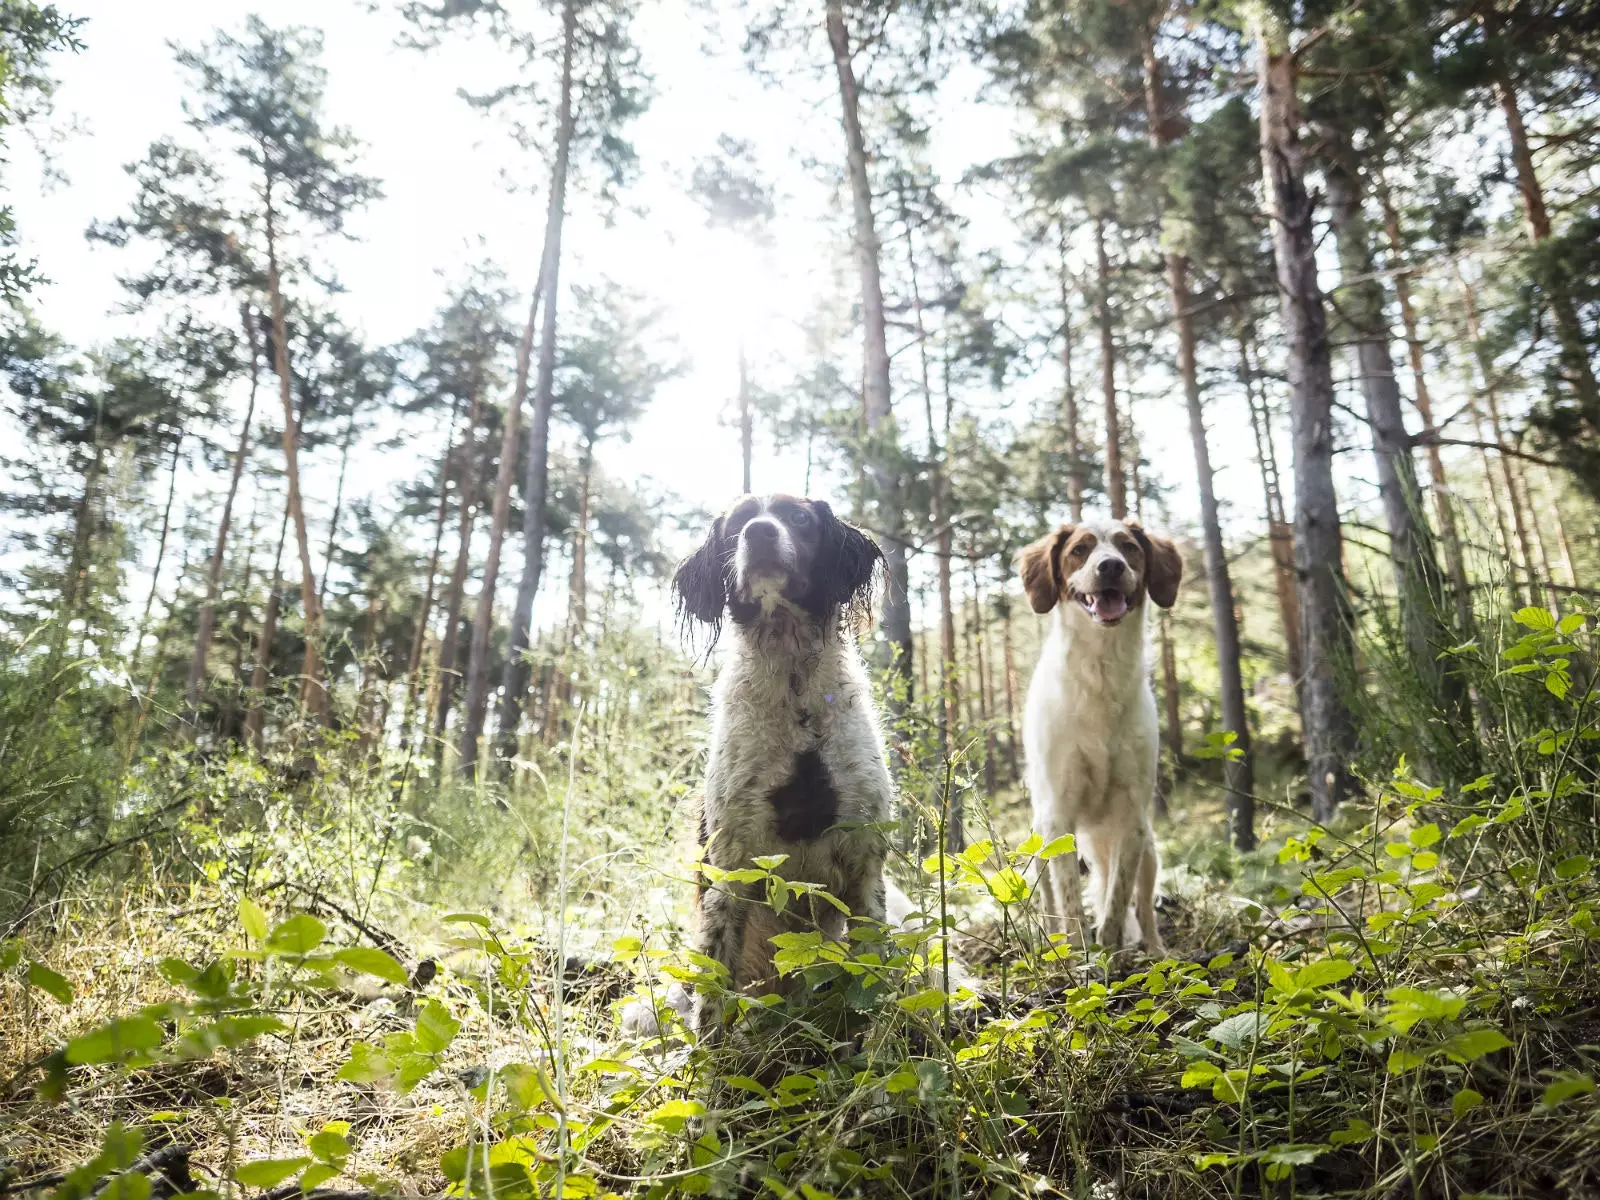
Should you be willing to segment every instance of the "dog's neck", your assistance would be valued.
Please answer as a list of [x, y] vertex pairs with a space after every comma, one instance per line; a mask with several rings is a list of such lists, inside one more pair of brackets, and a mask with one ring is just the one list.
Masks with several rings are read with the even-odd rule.
[[1069, 674], [1093, 673], [1103, 675], [1101, 686], [1106, 692], [1124, 691], [1131, 694], [1145, 684], [1148, 675], [1146, 605], [1141, 602], [1114, 626], [1098, 625], [1076, 602], [1064, 601], [1052, 611], [1051, 639]]

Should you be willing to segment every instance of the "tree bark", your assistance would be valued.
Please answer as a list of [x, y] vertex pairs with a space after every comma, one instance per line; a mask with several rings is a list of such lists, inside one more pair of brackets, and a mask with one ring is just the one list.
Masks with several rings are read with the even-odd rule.
[[[912, 654], [907, 555], [902, 531], [903, 515], [894, 418], [891, 404], [890, 373], [880, 259], [881, 246], [876, 228], [866, 149], [860, 121], [858, 91], [842, 0], [826, 0], [825, 23], [838, 78], [854, 213], [854, 242], [860, 280], [864, 330], [864, 370], [863, 391], [867, 445], [866, 456], [888, 581], [879, 619], [887, 658], [882, 664], [901, 676], [907, 696], [912, 690]], [[891, 689], [891, 710], [897, 717], [903, 706], [899, 694]]]
[[593, 459], [593, 442], [586, 441], [580, 456], [580, 480], [579, 507], [573, 539], [569, 610], [570, 641], [575, 648], [582, 645], [588, 621], [586, 572], [588, 533], [590, 518]]
[[1340, 689], [1339, 673], [1353, 665], [1353, 642], [1342, 562], [1342, 539], [1332, 469], [1332, 371], [1323, 300], [1317, 277], [1312, 203], [1305, 186], [1295, 62], [1283, 40], [1264, 27], [1258, 31], [1261, 102], [1260, 134], [1265, 190], [1270, 214], [1282, 320], [1287, 348], [1294, 450], [1296, 561], [1302, 623], [1304, 681], [1301, 690], [1301, 714], [1314, 819], [1326, 823], [1351, 785], [1350, 759], [1354, 748], [1354, 721]]
[[[1454, 501], [1439, 444], [1431, 440], [1426, 448], [1440, 534], [1451, 591], [1459, 639], [1469, 639], [1474, 635], [1475, 621], [1464, 553], [1455, 514]], [[1425, 428], [1436, 428], [1426, 373], [1424, 352], [1412, 301], [1409, 276], [1403, 268], [1392, 273], [1412, 377], [1415, 405]], [[1384, 215], [1385, 231], [1392, 260], [1398, 268], [1405, 256], [1405, 242], [1387, 188], [1378, 192]]]
[[1107, 499], [1113, 519], [1122, 520], [1127, 516], [1126, 486], [1121, 454], [1120, 433], [1115, 378], [1116, 351], [1115, 347], [1113, 317], [1110, 301], [1110, 265], [1105, 243], [1105, 220], [1097, 213], [1093, 220], [1097, 275], [1096, 305], [1100, 339], [1101, 375], [1105, 430], [1105, 475]]
[[1270, 413], [1263, 395], [1258, 410], [1254, 368], [1249, 351], [1251, 339], [1242, 326], [1239, 337], [1240, 376], [1245, 389], [1262, 480], [1271, 554], [1274, 566], [1274, 581], [1285, 640], [1287, 669], [1297, 691], [1302, 681], [1301, 638], [1294, 551], [1293, 525], [1287, 519], [1282, 498], [1281, 478], [1274, 447]]
[[1062, 342], [1061, 357], [1063, 376], [1063, 413], [1067, 460], [1067, 494], [1070, 518], [1075, 523], [1082, 521], [1086, 484], [1083, 462], [1079, 404], [1074, 382], [1072, 356], [1072, 321], [1067, 264], [1067, 238], [1065, 218], [1058, 218], [1058, 276]]
[[285, 457], [288, 508], [293, 525], [301, 572], [301, 592], [304, 615], [305, 645], [300, 696], [302, 707], [319, 722], [325, 722], [329, 712], [329, 697], [322, 678], [322, 610], [310, 555], [308, 533], [301, 492], [298, 453], [300, 426], [294, 409], [287, 339], [285, 303], [281, 288], [276, 250], [276, 233], [271, 180], [266, 183], [266, 235], [268, 254], [268, 285], [274, 340], [274, 358], [284, 416], [282, 443]]
[[349, 456], [355, 436], [355, 410], [352, 405], [341, 442], [340, 459], [334, 502], [329, 524], [324, 567], [318, 590], [318, 609], [324, 608], [328, 582], [334, 562], [339, 524], [342, 515], [343, 499]]
[[506, 659], [502, 667], [502, 688], [497, 726], [499, 750], [504, 759], [514, 755], [530, 667], [525, 654], [530, 645], [532, 610], [542, 576], [547, 520], [548, 456], [556, 350], [559, 277], [564, 209], [571, 148], [575, 128], [573, 63], [577, 30], [576, 0], [565, 0], [562, 10], [563, 31], [561, 80], [555, 161], [552, 170], [541, 275], [544, 306], [534, 408], [529, 430], [523, 490], [524, 512], [524, 562], [514, 610]]
[[439, 651], [438, 690], [433, 726], [436, 770], [442, 758], [443, 742], [456, 683], [460, 676], [458, 656], [464, 588], [470, 565], [470, 552], [477, 497], [476, 465], [477, 455], [475, 440], [481, 412], [481, 385], [475, 388], [467, 429], [461, 448], [462, 464], [458, 495], [459, 508], [457, 553], [446, 595], [445, 624]]
[[[1592, 434], [1600, 436], [1600, 386], [1597, 382], [1580, 319], [1572, 297], [1564, 287], [1545, 285], [1560, 348], [1560, 362], [1577, 399], [1579, 408]], [[1506, 121], [1512, 157], [1531, 241], [1536, 245], [1551, 237], [1552, 229], [1541, 184], [1533, 160], [1516, 87], [1502, 65], [1496, 68], [1495, 92]]]
[[282, 583], [281, 561], [290, 519], [290, 509], [286, 501], [274, 562], [272, 580], [257, 647], [250, 685], [251, 698], [244, 729], [246, 741], [258, 751], [264, 747], [264, 733], [265, 693], [268, 685], [272, 645], [276, 635]]
[[1349, 326], [1372, 442], [1376, 477], [1390, 539], [1390, 552], [1401, 625], [1412, 669], [1436, 708], [1466, 730], [1465, 694], [1459, 677], [1444, 669], [1440, 654], [1458, 641], [1443, 618], [1446, 587], [1424, 511], [1390, 347], [1390, 335], [1368, 227], [1362, 207], [1362, 189], [1357, 167], [1348, 158], [1355, 152], [1348, 142], [1337, 138], [1335, 158], [1324, 167], [1344, 296], [1342, 308]]
[[[1177, 366], [1185, 398], [1199, 493], [1208, 586], [1219, 671], [1220, 698], [1225, 728], [1236, 736], [1232, 748], [1240, 753], [1225, 760], [1226, 807], [1233, 844], [1242, 851], [1254, 848], [1253, 756], [1242, 676], [1241, 651], [1230, 572], [1222, 536], [1196, 360], [1196, 336], [1190, 306], [1187, 257], [1169, 251], [1165, 257], [1169, 299], [1177, 342]], [[1161, 101], [1163, 66], [1155, 51], [1155, 27], [1147, 26], [1143, 49], [1145, 98], [1150, 141], [1158, 152], [1167, 144], [1167, 132], [1171, 127]]]
[[260, 355], [258, 339], [259, 325], [247, 303], [240, 307], [251, 355], [250, 382], [246, 412], [233, 460], [228, 491], [225, 499], [207, 572], [205, 595], [200, 609], [195, 643], [186, 686], [186, 705], [192, 721], [206, 677], [208, 655], [216, 624], [216, 605], [229, 535], [233, 508], [249, 450], [249, 441], [258, 389]]
[[158, 551], [152, 571], [152, 578], [138, 626], [129, 671], [130, 677], [136, 677], [152, 608], [158, 588], [170, 530], [170, 520], [176, 493], [176, 478], [183, 438], [181, 431], [174, 440], [169, 467], [169, 485], [158, 542]]

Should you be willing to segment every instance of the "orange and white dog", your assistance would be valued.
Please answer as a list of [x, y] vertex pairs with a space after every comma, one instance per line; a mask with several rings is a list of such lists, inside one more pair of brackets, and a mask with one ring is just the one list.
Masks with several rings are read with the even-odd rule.
[[[1183, 561], [1171, 540], [1149, 534], [1132, 521], [1092, 520], [1063, 526], [1026, 547], [1018, 558], [1023, 586], [1034, 612], [1050, 615], [1049, 629], [1028, 691], [1023, 720], [1023, 736], [1035, 829], [1046, 842], [1072, 833], [1091, 868], [1090, 891], [1097, 943], [1113, 950], [1139, 934], [1152, 954], [1165, 953], [1153, 910], [1159, 859], [1151, 821], [1159, 746], [1159, 726], [1147, 659], [1146, 599], [1169, 609], [1175, 602]], [[1046, 909], [1076, 946], [1087, 944], [1078, 852], [1051, 858], [1041, 876]]]

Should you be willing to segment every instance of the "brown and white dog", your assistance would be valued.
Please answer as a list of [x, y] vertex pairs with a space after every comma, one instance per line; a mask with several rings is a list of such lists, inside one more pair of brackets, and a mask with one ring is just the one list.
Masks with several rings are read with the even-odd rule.
[[[1158, 753], [1158, 720], [1146, 656], [1146, 598], [1165, 608], [1174, 604], [1182, 571], [1182, 560], [1171, 540], [1146, 533], [1133, 521], [1095, 520], [1063, 526], [1026, 547], [1018, 558], [1023, 586], [1034, 612], [1050, 615], [1049, 629], [1028, 692], [1022, 725], [1035, 829], [1046, 842], [1073, 833], [1091, 869], [1091, 903], [1096, 918], [1095, 939], [1106, 948], [1119, 948], [1136, 927], [1151, 953], [1165, 953], [1155, 919], [1154, 894], [1159, 862], [1151, 821]], [[1049, 859], [1041, 876], [1046, 907], [1075, 945], [1087, 944], [1077, 852]]]
[[[726, 871], [752, 867], [757, 856], [788, 855], [778, 872], [784, 879], [821, 884], [860, 918], [886, 920], [884, 824], [891, 814], [892, 789], [869, 678], [853, 639], [850, 617], [866, 608], [882, 553], [867, 535], [838, 519], [825, 502], [782, 495], [746, 496], [717, 520], [701, 548], [681, 565], [673, 581], [683, 618], [709, 626], [714, 641], [726, 618], [733, 624], [733, 648], [711, 691], [712, 728], [699, 833], [706, 863]], [[784, 931], [820, 928], [832, 939], [845, 934], [845, 917], [826, 903], [799, 903], [776, 913], [751, 886], [722, 880], [700, 890], [697, 949], [728, 968], [730, 988], [758, 993], [775, 988], [773, 936]], [[721, 1008], [710, 996], [696, 996], [691, 1023], [699, 1037], [715, 1036], [724, 1022]], [[651, 1021], [624, 1018], [638, 1032], [654, 1032]], [[682, 1010], [680, 995], [667, 1000]]]

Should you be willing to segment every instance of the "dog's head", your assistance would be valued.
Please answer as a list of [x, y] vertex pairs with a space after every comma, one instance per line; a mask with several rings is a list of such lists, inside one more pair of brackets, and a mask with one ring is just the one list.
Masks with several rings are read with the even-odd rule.
[[1047, 613], [1059, 603], [1071, 603], [1097, 626], [1113, 626], [1142, 605], [1146, 595], [1161, 607], [1169, 608], [1174, 604], [1182, 573], [1182, 560], [1172, 540], [1147, 533], [1134, 521], [1093, 520], [1076, 524], [1066, 524], [1024, 548], [1018, 559], [1024, 589], [1035, 612]]
[[682, 616], [710, 625], [714, 636], [726, 614], [742, 627], [767, 622], [810, 622], [826, 630], [844, 609], [865, 609], [882, 554], [874, 541], [863, 532], [839, 520], [826, 502], [776, 494], [767, 496], [742, 496], [716, 521], [702, 546], [680, 565], [673, 582]]

